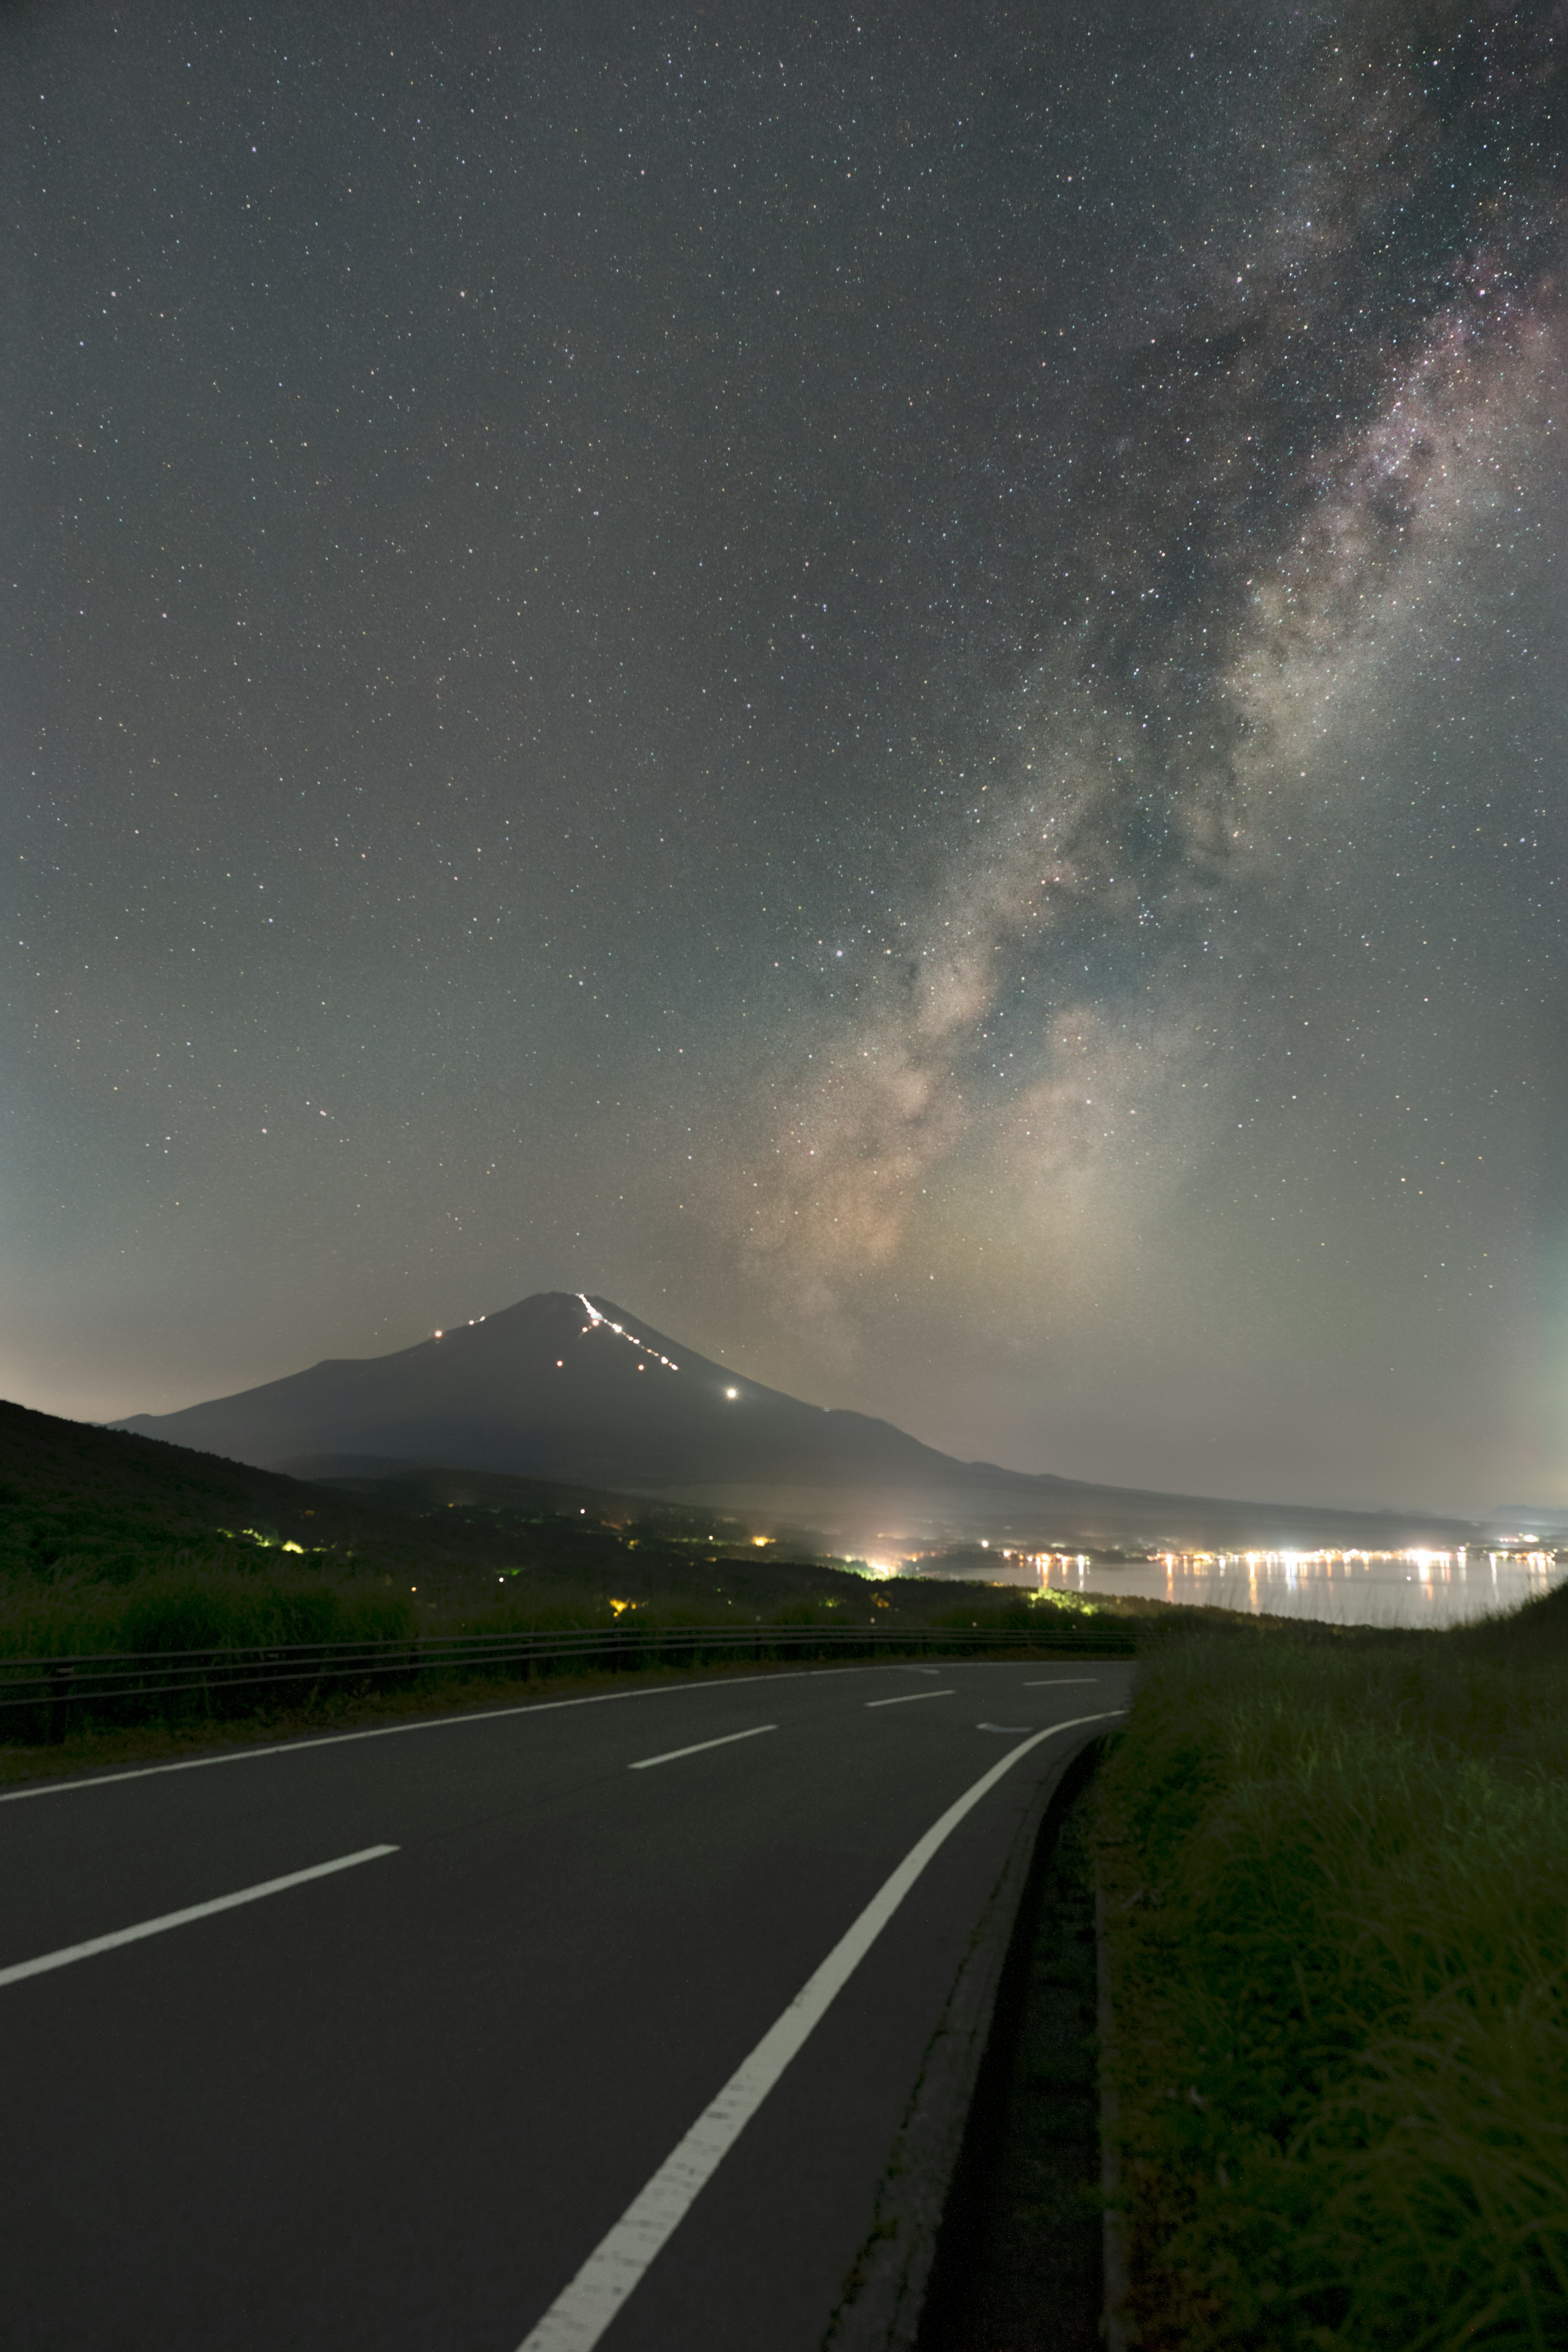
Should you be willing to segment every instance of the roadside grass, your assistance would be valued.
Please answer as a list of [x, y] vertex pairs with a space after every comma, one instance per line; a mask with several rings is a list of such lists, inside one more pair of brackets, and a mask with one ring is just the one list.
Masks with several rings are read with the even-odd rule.
[[1113, 2072], [1131, 2244], [1131, 2338], [1150, 2352], [1375, 2352], [1561, 2347], [1568, 2335], [1568, 1589], [1490, 1624], [1410, 1635], [1249, 1624], [1169, 1638], [1145, 1664], [1131, 1714], [1099, 1782], [1096, 1837], [1114, 1991]]
[[369, 1581], [338, 1580], [320, 1573], [237, 1570], [221, 1559], [193, 1562], [175, 1559], [154, 1566], [133, 1580], [105, 1581], [90, 1575], [69, 1576], [47, 1584], [16, 1578], [0, 1587], [0, 1658], [177, 1651], [211, 1647], [408, 1638], [418, 1622], [408, 1601]]
[[[959, 1608], [939, 1606], [952, 1591], [909, 1585], [899, 1601], [847, 1578], [868, 1604], [856, 1622], [832, 1600], [788, 1599], [752, 1617], [698, 1591], [650, 1591], [636, 1603], [524, 1572], [488, 1589], [476, 1580], [391, 1589], [385, 1578], [305, 1557], [284, 1561], [276, 1551], [237, 1563], [231, 1556], [171, 1557], [131, 1578], [105, 1580], [90, 1573], [0, 1577], [0, 1779], [28, 1778], [222, 1745], [300, 1737], [330, 1727], [587, 1691], [638, 1675], [725, 1675], [832, 1662], [846, 1632], [909, 1633], [912, 1647], [942, 1649], [944, 1632], [1026, 1633], [1037, 1656], [1130, 1655], [1138, 1628], [1132, 1619], [978, 1594]], [[8, 1704], [8, 1675], [14, 1661], [213, 1653], [243, 1650], [276, 1653], [232, 1685], [198, 1661], [187, 1686], [171, 1690], [152, 1664], [114, 1696], [79, 1688]], [[419, 1648], [454, 1636], [510, 1639], [514, 1652], [504, 1665], [481, 1653], [459, 1664]], [[391, 1645], [368, 1671], [354, 1658], [289, 1657], [288, 1645], [371, 1643]], [[575, 1633], [605, 1638], [561, 1656], [532, 1648], [528, 1637]], [[768, 1633], [774, 1627], [806, 1640], [798, 1654], [768, 1659]], [[754, 1654], [736, 1654], [732, 1643], [756, 1636]], [[826, 1633], [819, 1651], [808, 1639], [813, 1627]]]
[[744, 1613], [703, 1591], [656, 1586], [632, 1601], [520, 1570], [515, 1580], [416, 1582], [401, 1591], [385, 1580], [306, 1558], [295, 1565], [272, 1553], [240, 1565], [225, 1556], [169, 1556], [131, 1579], [104, 1580], [90, 1573], [0, 1578], [0, 1660], [337, 1642], [495, 1635], [566, 1629], [657, 1632], [714, 1626], [919, 1627], [931, 1631], [1032, 1631], [1054, 1643], [1131, 1654], [1139, 1617], [1116, 1602], [1100, 1611], [982, 1591], [955, 1608], [951, 1589], [900, 1579], [880, 1586], [845, 1577], [859, 1607], [852, 1619], [838, 1600], [761, 1595]]

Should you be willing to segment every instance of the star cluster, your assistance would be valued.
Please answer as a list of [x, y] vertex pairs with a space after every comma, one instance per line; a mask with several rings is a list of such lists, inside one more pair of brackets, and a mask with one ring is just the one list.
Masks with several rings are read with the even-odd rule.
[[1563, 7], [1381, 4], [1352, 9], [920, 7], [876, 16], [307, 9], [121, 11], [82, 0], [5, 16], [0, 163], [9, 227], [5, 725], [6, 1310], [0, 1386], [26, 1402], [93, 1417], [186, 1402], [334, 1354], [377, 1352], [547, 1286], [610, 1296], [679, 1339], [797, 1393], [880, 1412], [956, 1452], [1133, 1484], [1460, 1507], [1566, 1500], [1563, 1130], [1565, 233]]

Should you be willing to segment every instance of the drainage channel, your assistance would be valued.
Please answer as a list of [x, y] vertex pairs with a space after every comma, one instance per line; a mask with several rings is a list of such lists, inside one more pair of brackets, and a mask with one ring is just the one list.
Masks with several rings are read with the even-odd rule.
[[957, 2167], [948, 2196], [917, 2341], [917, 2352], [1100, 2352], [1103, 2285], [1094, 1885], [1087, 1822], [1098, 1743], [1077, 1757], [1043, 1828], [998, 1990], [995, 2011]]

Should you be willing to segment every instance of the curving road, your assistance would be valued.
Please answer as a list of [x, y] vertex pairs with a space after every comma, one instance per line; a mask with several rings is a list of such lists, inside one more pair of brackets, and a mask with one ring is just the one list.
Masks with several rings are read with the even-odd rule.
[[1126, 1700], [1126, 1664], [957, 1662], [935, 1668], [877, 1665], [664, 1685], [298, 1742], [195, 1763], [0, 1792], [0, 2064], [10, 2158], [0, 2214], [0, 2340], [13, 2352], [138, 2352], [179, 2346], [219, 2352], [816, 2352], [866, 2234], [894, 2135], [975, 1924], [1047, 1782]]

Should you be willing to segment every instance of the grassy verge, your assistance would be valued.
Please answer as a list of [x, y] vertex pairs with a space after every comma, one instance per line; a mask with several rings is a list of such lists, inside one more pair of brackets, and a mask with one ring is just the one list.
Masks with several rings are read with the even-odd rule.
[[[880, 1588], [845, 1574], [858, 1620], [835, 1593], [819, 1599], [756, 1591], [749, 1612], [721, 1596], [647, 1586], [639, 1601], [550, 1582], [529, 1571], [486, 1585], [476, 1579], [396, 1592], [383, 1578], [310, 1561], [276, 1565], [262, 1556], [254, 1563], [160, 1564], [128, 1579], [0, 1577], [0, 1738], [14, 1746], [142, 1725], [174, 1730], [215, 1719], [260, 1727], [285, 1709], [295, 1718], [308, 1692], [360, 1702], [379, 1693], [428, 1704], [432, 1689], [504, 1680], [512, 1693], [535, 1677], [550, 1685], [594, 1668], [668, 1671], [736, 1663], [835, 1656], [871, 1631], [924, 1652], [948, 1630], [1018, 1636], [1038, 1655], [1130, 1654], [1135, 1622], [1074, 1605], [972, 1591], [952, 1608], [951, 1590], [910, 1580]], [[132, 1665], [111, 1694], [86, 1679], [44, 1685], [29, 1661], [125, 1655], [193, 1660], [184, 1688], [170, 1688], [178, 1666]], [[433, 1642], [489, 1640], [513, 1653], [507, 1665], [479, 1651], [460, 1663], [430, 1655]], [[379, 1643], [390, 1645], [373, 1664], [353, 1650], [338, 1657], [291, 1656], [289, 1645]], [[222, 1668], [228, 1652], [267, 1652], [229, 1681]], [[566, 1655], [534, 1637], [581, 1635]], [[769, 1643], [773, 1629], [787, 1630], [787, 1643]]]
[[1147, 1664], [1131, 1717], [1100, 1783], [1097, 1824], [1117, 2023], [1113, 2057], [1131, 2234], [1131, 2332], [1146, 2352], [1377, 2352], [1561, 2346], [1568, 2332], [1568, 1591], [1492, 1626], [1406, 1636], [1243, 1626], [1173, 1642]]
[[0, 1658], [180, 1651], [209, 1647], [398, 1639], [426, 1630], [406, 1600], [368, 1581], [335, 1580], [323, 1574], [235, 1570], [226, 1566], [188, 1567], [171, 1562], [122, 1583], [82, 1578], [45, 1585], [15, 1578], [0, 1588]]
[[[47, 1583], [26, 1578], [0, 1578], [0, 1660], [332, 1642], [621, 1628], [627, 1633], [760, 1626], [1034, 1632], [1053, 1645], [1130, 1656], [1144, 1617], [1138, 1606], [1113, 1600], [1090, 1608], [1071, 1593], [1031, 1598], [987, 1587], [953, 1587], [909, 1578], [877, 1583], [842, 1573], [835, 1580], [849, 1588], [854, 1614], [840, 1597], [799, 1596], [762, 1586], [739, 1609], [722, 1594], [649, 1581], [637, 1600], [613, 1600], [601, 1591], [520, 1570], [516, 1580], [417, 1583], [401, 1593], [378, 1578], [311, 1564], [276, 1566], [160, 1562], [121, 1583], [82, 1575]], [[720, 1561], [714, 1567], [742, 1573], [750, 1563]]]

